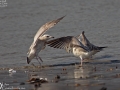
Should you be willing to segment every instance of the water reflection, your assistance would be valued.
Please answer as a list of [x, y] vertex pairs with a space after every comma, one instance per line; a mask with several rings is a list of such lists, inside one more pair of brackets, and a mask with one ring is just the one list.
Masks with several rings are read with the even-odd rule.
[[88, 65], [86, 66], [85, 66], [77, 68], [74, 69], [74, 76], [75, 80], [74, 81], [76, 87], [77, 90], [78, 87], [76, 85], [79, 85], [79, 83], [81, 87], [80, 90], [90, 90], [90, 87], [86, 87], [90, 85], [91, 85], [91, 80], [89, 79], [93, 71], [93, 67], [92, 67]]
[[88, 66], [89, 67], [85, 66], [87, 67], [83, 67], [75, 68], [74, 71], [74, 78], [77, 78], [75, 79], [80, 78], [86, 78], [90, 77], [90, 75], [92, 71], [92, 67]]

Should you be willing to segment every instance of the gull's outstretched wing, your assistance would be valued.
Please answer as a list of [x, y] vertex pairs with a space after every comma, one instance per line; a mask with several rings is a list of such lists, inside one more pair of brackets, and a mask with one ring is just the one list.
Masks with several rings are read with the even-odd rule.
[[81, 46], [79, 40], [76, 38], [72, 36], [65, 36], [67, 37], [56, 38], [58, 39], [51, 40], [47, 42], [48, 46], [55, 48], [64, 49], [68, 52], [71, 52], [74, 45], [75, 46], [76, 45]]
[[84, 34], [84, 31], [77, 37], [82, 44], [91, 51], [93, 46], [89, 41]]
[[80, 35], [81, 39], [80, 37], [80, 41], [81, 41], [83, 45], [88, 46], [86, 45], [91, 45], [91, 44], [84, 34], [84, 30]]
[[87, 38], [84, 33], [84, 31], [79, 35], [81, 36], [78, 36], [79, 41], [88, 49], [91, 51], [94, 50], [99, 50], [97, 51], [104, 49], [102, 48], [106, 48], [107, 47], [102, 47], [96, 46], [91, 43], [90, 42]]
[[34, 44], [36, 42], [38, 38], [44, 34], [47, 30], [51, 28], [55, 25], [61, 20], [66, 16], [64, 16], [55, 20], [51, 20], [53, 21], [48, 22], [42, 26], [40, 28], [34, 37]]

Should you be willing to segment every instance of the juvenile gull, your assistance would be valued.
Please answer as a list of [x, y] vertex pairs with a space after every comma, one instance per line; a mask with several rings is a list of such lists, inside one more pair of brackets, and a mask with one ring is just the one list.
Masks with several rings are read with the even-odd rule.
[[91, 52], [92, 55], [96, 54], [96, 53], [101, 51], [102, 50], [104, 49], [102, 48], [108, 48], [106, 47], [101, 47], [94, 45], [91, 43], [90, 42], [87, 38], [84, 33], [84, 31], [77, 37], [81, 43], [85, 46], [85, 48], [89, 49], [92, 53]]
[[64, 16], [62, 17], [52, 21], [48, 22], [42, 26], [40, 28], [34, 37], [34, 40], [29, 49], [28, 53], [26, 54], [28, 54], [27, 59], [27, 61], [28, 65], [35, 56], [38, 61], [41, 60], [42, 62], [42, 60], [38, 55], [39, 52], [45, 48], [47, 41], [48, 40], [51, 38], [53, 38], [53, 37], [47, 34], [44, 34], [44, 33], [55, 25], [61, 20], [66, 16]]
[[82, 65], [82, 61], [87, 58], [91, 57], [91, 51], [90, 53], [89, 49], [85, 48], [84, 46], [76, 37], [72, 36], [65, 36], [67, 37], [56, 38], [58, 39], [51, 40], [47, 42], [48, 46], [55, 48], [64, 49], [69, 53], [71, 53], [69, 52], [73, 53], [73, 55], [80, 58], [81, 60], [81, 67]]
[[[85, 58], [86, 59], [93, 57], [91, 56], [98, 52], [102, 50], [103, 48], [107, 48], [105, 47], [99, 47], [94, 45], [90, 43], [84, 34], [84, 30], [81, 35], [80, 33], [80, 36], [77, 36], [79, 37], [69, 36], [63, 37], [52, 40], [51, 40], [47, 42], [48, 46], [55, 48], [64, 49], [69, 53], [71, 53], [69, 52], [73, 53], [73, 55], [80, 58], [81, 60], [81, 65], [82, 67], [82, 62]], [[79, 39], [81, 37], [80, 41]]]

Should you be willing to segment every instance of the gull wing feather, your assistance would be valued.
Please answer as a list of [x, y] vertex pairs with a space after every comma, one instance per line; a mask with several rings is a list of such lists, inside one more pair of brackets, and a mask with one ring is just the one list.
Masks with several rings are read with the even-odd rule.
[[34, 37], [34, 44], [36, 42], [38, 38], [44, 34], [47, 30], [53, 27], [61, 20], [66, 16], [64, 16], [55, 20], [53, 20], [49, 22], [48, 22], [42, 26], [40, 28], [37, 32], [35, 36]]
[[104, 49], [102, 48], [107, 48], [105, 47], [100, 47], [96, 46], [91, 43], [90, 42], [87, 38], [84, 33], [84, 31], [77, 37], [82, 44], [88, 49], [91, 51], [94, 50], [99, 50], [97, 51]]
[[78, 39], [72, 36], [65, 36], [67, 37], [56, 38], [58, 39], [51, 40], [47, 42], [48, 46], [55, 48], [64, 49], [68, 52], [72, 52], [72, 49], [74, 45], [77, 45], [81, 47], [82, 49], [82, 47]]
[[95, 46], [91, 44], [84, 34], [84, 30], [78, 37], [79, 41], [87, 48], [91, 51], [93, 46]]

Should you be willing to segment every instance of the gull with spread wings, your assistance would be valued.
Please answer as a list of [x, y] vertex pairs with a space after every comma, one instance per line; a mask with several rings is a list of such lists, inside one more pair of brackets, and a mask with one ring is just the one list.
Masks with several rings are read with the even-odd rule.
[[[62, 37], [55, 39], [51, 40], [47, 42], [48, 46], [55, 48], [64, 49], [69, 53], [71, 53], [69, 52], [73, 53], [73, 55], [80, 58], [81, 60], [81, 65], [82, 67], [82, 63], [84, 59], [86, 59], [91, 58], [94, 53], [95, 53], [93, 49], [92, 47], [91, 49], [91, 44], [93, 48], [93, 46], [91, 43], [89, 47], [89, 44], [88, 46], [84, 46], [87, 44], [83, 44], [86, 42], [82, 41], [78, 41], [80, 40], [78, 38], [80, 37], [70, 36], [65, 36], [67, 37]], [[88, 39], [84, 37], [86, 36], [84, 36], [83, 35], [82, 40], [85, 39], [87, 40]], [[98, 50], [100, 50], [105, 47], [100, 47], [102, 48]], [[81, 34], [84, 35], [83, 33]]]
[[29, 64], [30, 63], [32, 59], [36, 57], [36, 58], [40, 64], [39, 60], [41, 60], [42, 62], [42, 60], [38, 55], [39, 52], [45, 48], [47, 41], [48, 40], [52, 38], [54, 38], [54, 37], [47, 34], [44, 34], [46, 31], [53, 27], [55, 26], [53, 25], [55, 25], [61, 20], [66, 16], [64, 16], [62, 17], [52, 21], [48, 22], [42, 26], [40, 28], [34, 37], [33, 43], [31, 45], [27, 54], [28, 54], [27, 59], [27, 63]]
[[80, 58], [81, 60], [81, 65], [82, 67], [82, 63], [84, 59], [91, 57], [91, 54], [87, 48], [85, 48], [83, 44], [74, 36], [65, 36], [67, 37], [62, 37], [52, 40], [51, 40], [47, 42], [48, 46], [55, 48], [64, 49], [69, 53], [71, 53], [69, 52], [73, 53], [73, 55]]

